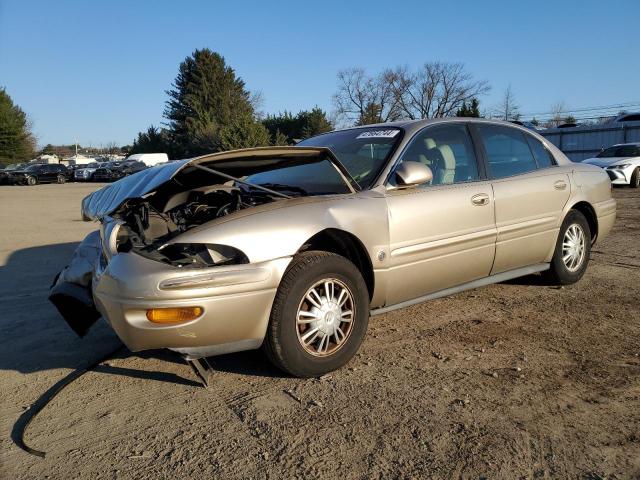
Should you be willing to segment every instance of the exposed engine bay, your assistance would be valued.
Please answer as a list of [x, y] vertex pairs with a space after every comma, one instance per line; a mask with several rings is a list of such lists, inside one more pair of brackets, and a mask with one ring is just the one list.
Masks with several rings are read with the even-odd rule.
[[186, 160], [149, 169], [118, 181], [84, 198], [82, 214], [85, 220], [98, 219], [102, 224], [101, 237], [106, 263], [114, 254], [132, 251], [143, 256], [176, 266], [195, 268], [249, 262], [244, 254], [231, 246], [207, 244], [180, 243], [176, 237], [189, 230], [243, 210], [278, 201], [284, 201], [295, 197], [352, 193], [356, 182], [328, 150], [316, 148], [256, 149], [254, 154], [229, 152], [227, 159], [207, 162], [202, 159]]
[[[237, 263], [235, 255], [226, 256], [231, 251], [221, 252], [219, 258], [199, 258], [204, 252], [192, 245], [179, 248], [183, 244], [163, 245], [170, 239], [190, 229], [238, 211], [271, 202], [281, 198], [257, 189], [251, 189], [243, 185], [237, 186], [228, 181], [227, 184], [200, 187], [171, 195], [167, 198], [157, 194], [147, 200], [134, 202], [126, 206], [116, 218], [124, 222], [118, 233], [117, 246], [118, 252], [125, 252], [133, 249], [144, 256], [163, 261], [158, 254], [175, 264], [183, 266], [207, 266], [224, 264], [232, 259]], [[185, 257], [186, 263], [180, 262], [180, 257]]]

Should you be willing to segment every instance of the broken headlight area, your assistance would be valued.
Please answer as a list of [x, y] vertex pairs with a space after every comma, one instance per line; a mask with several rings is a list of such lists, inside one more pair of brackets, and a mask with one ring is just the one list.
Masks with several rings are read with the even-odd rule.
[[134, 250], [136, 253], [147, 258], [181, 268], [205, 268], [217, 266], [244, 264], [250, 263], [247, 256], [238, 249], [226, 245], [208, 244], [175, 243], [156, 248], [152, 246]]

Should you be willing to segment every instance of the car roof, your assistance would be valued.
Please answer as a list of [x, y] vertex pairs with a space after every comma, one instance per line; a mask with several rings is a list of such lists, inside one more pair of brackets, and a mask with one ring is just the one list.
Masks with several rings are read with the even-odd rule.
[[[632, 142], [630, 143], [626, 143], [616, 144], [611, 147], [626, 146], [639, 146], [640, 148], [640, 142]], [[611, 148], [610, 146], [609, 148]]]
[[[414, 132], [428, 125], [443, 123], [448, 123], [453, 121], [457, 122], [476, 123], [497, 124], [519, 129], [530, 130], [526, 128], [514, 123], [497, 119], [472, 117], [442, 117], [438, 118], [411, 120], [405, 120], [389, 122], [363, 125], [343, 128], [335, 130], [332, 132], [354, 130], [368, 128], [376, 128], [393, 127], [402, 128], [408, 131]], [[324, 135], [324, 133], [316, 136]]]

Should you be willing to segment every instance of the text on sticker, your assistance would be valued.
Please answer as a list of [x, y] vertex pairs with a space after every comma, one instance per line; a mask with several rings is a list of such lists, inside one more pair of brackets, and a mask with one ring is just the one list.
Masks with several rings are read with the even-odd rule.
[[394, 129], [388, 130], [373, 130], [364, 132], [357, 136], [356, 139], [367, 138], [393, 138], [398, 134], [399, 130]]

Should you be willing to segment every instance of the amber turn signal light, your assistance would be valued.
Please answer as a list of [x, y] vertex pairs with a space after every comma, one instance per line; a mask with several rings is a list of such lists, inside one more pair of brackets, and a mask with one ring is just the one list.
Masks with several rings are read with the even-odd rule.
[[203, 307], [180, 307], [178, 308], [167, 308], [147, 309], [146, 316], [148, 320], [154, 323], [166, 324], [187, 322], [196, 319], [203, 313]]

